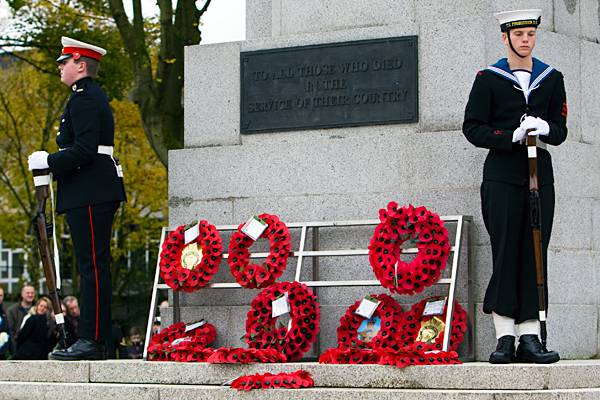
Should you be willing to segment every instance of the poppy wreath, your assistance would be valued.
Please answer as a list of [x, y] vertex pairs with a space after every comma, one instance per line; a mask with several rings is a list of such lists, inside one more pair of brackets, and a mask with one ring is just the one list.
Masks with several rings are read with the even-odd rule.
[[278, 350], [272, 349], [261, 349], [227, 348], [220, 348], [215, 350], [213, 354], [207, 359], [207, 363], [224, 364], [237, 364], [260, 363], [273, 363], [286, 362], [287, 360], [286, 356]]
[[428, 353], [421, 351], [412, 350], [406, 351], [398, 351], [387, 349], [359, 349], [353, 348], [347, 349], [333, 348], [325, 351], [319, 358], [319, 363], [330, 364], [368, 364], [391, 365], [401, 368], [412, 365], [430, 365], [457, 364], [461, 364], [456, 351]]
[[286, 266], [291, 248], [291, 236], [287, 227], [277, 216], [264, 213], [258, 217], [265, 221], [268, 226], [260, 237], [269, 239], [270, 245], [270, 251], [265, 262], [261, 264], [250, 264], [250, 253], [249, 248], [255, 242], [240, 230], [245, 224], [240, 224], [237, 231], [232, 234], [229, 246], [229, 254], [227, 259], [231, 272], [235, 279], [242, 287], [249, 288], [261, 288], [266, 287], [273, 283], [283, 272]]
[[[431, 300], [431, 297], [413, 305], [405, 317], [400, 330], [399, 342], [403, 349], [411, 349], [419, 351], [430, 351], [434, 350], [438, 351], [442, 349], [444, 338], [446, 331], [445, 329], [431, 344], [417, 340], [422, 322], [430, 320], [435, 316], [423, 316], [423, 311], [427, 302]], [[453, 309], [453, 314], [451, 335], [449, 345], [449, 351], [456, 351], [463, 340], [467, 327], [467, 312], [455, 301]], [[443, 315], [437, 317], [445, 322], [447, 310], [447, 304]]]
[[[186, 332], [186, 326], [183, 322], [179, 322], [161, 330], [158, 334], [153, 335], [150, 340], [147, 350], [148, 354], [148, 360], [157, 361], [204, 361], [212, 353], [212, 349], [205, 351], [201, 351], [216, 339], [216, 328], [211, 323], [206, 323], [190, 332]], [[174, 341], [179, 343], [173, 344]]]
[[378, 353], [372, 349], [348, 348], [342, 348], [341, 347], [328, 349], [319, 356], [319, 363], [332, 364], [378, 364], [380, 358]]
[[240, 390], [266, 389], [277, 388], [286, 388], [293, 389], [314, 387], [314, 381], [309, 372], [300, 370], [290, 373], [284, 373], [272, 374], [270, 373], [242, 376], [236, 379], [232, 382], [231, 387]]
[[[275, 349], [285, 354], [289, 361], [300, 359], [305, 352], [309, 349], [311, 344], [315, 341], [320, 328], [320, 306], [315, 295], [306, 285], [295, 281], [276, 283], [263, 290], [253, 299], [250, 310], [247, 315], [245, 340], [249, 347], [259, 349]], [[272, 302], [286, 294], [288, 294], [290, 310], [291, 325], [289, 332], [286, 326], [276, 326], [277, 319], [272, 317]]]
[[454, 351], [445, 352], [441, 351], [437, 352], [413, 351], [392, 351], [381, 349], [376, 350], [379, 356], [378, 364], [383, 365], [392, 365], [401, 368], [414, 365], [438, 365], [461, 364], [458, 354]]
[[363, 341], [358, 338], [358, 329], [365, 318], [355, 313], [362, 300], [360, 300], [350, 306], [340, 320], [340, 323], [337, 329], [338, 348], [398, 348], [397, 341], [398, 333], [402, 323], [402, 308], [392, 297], [386, 294], [370, 295], [370, 297], [381, 302], [371, 317], [379, 317], [380, 321], [380, 329], [376, 336], [372, 338], [369, 342]]
[[[369, 259], [374, 272], [382, 286], [397, 294], [414, 294], [435, 283], [439, 278], [442, 270], [446, 267], [446, 263], [450, 250], [448, 234], [443, 222], [438, 215], [421, 206], [416, 208], [411, 205], [399, 208], [397, 202], [390, 202], [385, 209], [380, 209], [379, 214], [380, 222], [377, 226], [369, 244]], [[415, 240], [418, 251], [416, 257], [409, 263], [403, 262], [400, 258], [402, 244], [410, 238]]]
[[215, 226], [202, 219], [199, 223], [199, 235], [192, 243], [196, 243], [202, 250], [202, 259], [191, 269], [185, 268], [181, 262], [182, 253], [188, 244], [185, 244], [185, 231], [193, 225], [183, 225], [170, 232], [163, 243], [160, 258], [160, 274], [166, 284], [174, 290], [181, 290], [185, 292], [191, 292], [206, 286], [218, 270], [220, 264], [222, 259], [222, 240], [220, 235]]

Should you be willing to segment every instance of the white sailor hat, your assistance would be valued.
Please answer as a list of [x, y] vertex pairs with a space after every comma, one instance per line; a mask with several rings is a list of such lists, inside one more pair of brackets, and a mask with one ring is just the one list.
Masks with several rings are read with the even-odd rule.
[[107, 52], [106, 50], [100, 47], [93, 45], [67, 37], [63, 36], [61, 42], [63, 47], [61, 55], [57, 58], [56, 62], [59, 63], [72, 57], [74, 60], [78, 60], [82, 56], [88, 57], [99, 61]]
[[494, 15], [498, 20], [500, 24], [502, 32], [506, 32], [510, 29], [516, 28], [533, 27], [537, 27], [541, 22], [541, 9], [528, 9], [526, 10], [518, 10], [495, 13]]

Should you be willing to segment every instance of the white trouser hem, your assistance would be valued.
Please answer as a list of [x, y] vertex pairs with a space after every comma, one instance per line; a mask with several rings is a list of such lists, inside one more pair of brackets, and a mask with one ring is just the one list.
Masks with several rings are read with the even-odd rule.
[[515, 337], [517, 336], [517, 333], [514, 319], [496, 314], [495, 312], [492, 312], [493, 321], [495, 329], [497, 339], [501, 338], [501, 337], [509, 335]]
[[527, 320], [517, 325], [519, 336], [524, 335], [535, 335], [539, 336], [540, 334], [540, 324], [538, 320], [536, 319], [530, 319], [532, 320]]

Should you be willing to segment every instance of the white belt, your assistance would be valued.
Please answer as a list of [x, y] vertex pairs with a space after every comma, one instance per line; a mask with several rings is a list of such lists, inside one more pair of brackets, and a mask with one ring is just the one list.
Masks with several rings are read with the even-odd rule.
[[[123, 170], [121, 165], [117, 164], [117, 163], [113, 156], [114, 152], [114, 146], [98, 145], [97, 153], [110, 156], [113, 161], [118, 177], [123, 178]], [[66, 149], [58, 149], [62, 151]]]
[[97, 153], [100, 154], [104, 154], [113, 157], [114, 149], [114, 147], [112, 146], [99, 145], [98, 148]]

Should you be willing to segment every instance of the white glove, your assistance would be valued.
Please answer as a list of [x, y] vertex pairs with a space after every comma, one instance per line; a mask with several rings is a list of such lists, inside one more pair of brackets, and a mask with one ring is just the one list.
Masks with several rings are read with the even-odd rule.
[[28, 164], [29, 170], [33, 170], [48, 169], [49, 167], [47, 160], [48, 158], [48, 152], [44, 151], [36, 151], [31, 154], [28, 158]]
[[526, 130], [520, 126], [518, 127], [517, 127], [513, 133], [512, 143], [513, 142], [519, 142], [523, 140], [526, 136]]
[[519, 126], [525, 130], [529, 130], [533, 129], [534, 130], [528, 133], [532, 136], [543, 135], [549, 135], [550, 129], [548, 123], [540, 118], [536, 118], [527, 116]]

